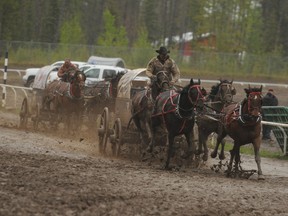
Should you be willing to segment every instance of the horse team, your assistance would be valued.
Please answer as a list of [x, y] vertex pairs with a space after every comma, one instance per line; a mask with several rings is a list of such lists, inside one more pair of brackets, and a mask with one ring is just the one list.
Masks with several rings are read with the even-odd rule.
[[[244, 90], [246, 94], [242, 101], [237, 103], [233, 101], [233, 96], [237, 93], [233, 85], [233, 81], [222, 80], [216, 85], [212, 87], [209, 93], [202, 87], [199, 79], [195, 82], [192, 78], [187, 86], [181, 87], [172, 86], [164, 71], [157, 73], [156, 78], [148, 88], [135, 94], [132, 100], [131, 118], [130, 122], [133, 120], [140, 134], [141, 141], [141, 145], [146, 146], [146, 152], [152, 153], [157, 140], [158, 131], [162, 129], [167, 133], [167, 139], [168, 147], [166, 160], [164, 166], [165, 169], [170, 169], [170, 161], [175, 151], [174, 144], [175, 136], [184, 135], [187, 141], [188, 149], [183, 158], [193, 158], [194, 154], [198, 155], [203, 154], [202, 159], [208, 161], [208, 154], [207, 139], [211, 133], [217, 133], [217, 142], [214, 149], [211, 154], [213, 158], [217, 156], [220, 143], [221, 149], [219, 156], [221, 160], [225, 158], [224, 153], [225, 138], [228, 134], [234, 141], [227, 172], [236, 171], [240, 171], [240, 146], [247, 144], [252, 143], [254, 148], [255, 158], [258, 169], [258, 178], [263, 179], [259, 152], [261, 141], [260, 137], [261, 127], [262, 86], [259, 88], [251, 88], [250, 86]], [[83, 109], [83, 100], [85, 76], [84, 73], [77, 72], [72, 75], [68, 84], [62, 84], [57, 81], [53, 82], [48, 86], [44, 100], [45, 105], [49, 110], [52, 106], [63, 115], [68, 116], [75, 112], [79, 118], [80, 114], [72, 108], [79, 110]], [[117, 82], [122, 77], [117, 77], [117, 79], [113, 79], [108, 86], [109, 91], [103, 91], [117, 96]], [[194, 127], [197, 123], [199, 138], [197, 149], [194, 144]], [[67, 119], [67, 126], [72, 124]], [[148, 133], [148, 139], [143, 135]], [[97, 92], [97, 96], [104, 94]], [[106, 89], [108, 85], [104, 85]]]

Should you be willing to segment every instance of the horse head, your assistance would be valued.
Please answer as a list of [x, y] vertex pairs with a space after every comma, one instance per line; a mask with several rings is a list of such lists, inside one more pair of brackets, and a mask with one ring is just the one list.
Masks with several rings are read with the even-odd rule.
[[191, 104], [193, 104], [195, 108], [201, 108], [201, 110], [204, 106], [204, 99], [206, 91], [203, 87], [200, 86], [201, 82], [199, 78], [197, 82], [194, 82], [193, 78], [191, 78], [189, 84], [183, 88], [182, 93], [187, 93], [188, 97], [189, 100]]
[[85, 84], [86, 76], [83, 71], [78, 70], [73, 74], [71, 74], [71, 79], [70, 83], [73, 84], [74, 84], [82, 89], [83, 88]]
[[233, 101], [233, 97], [236, 93], [236, 89], [232, 86], [233, 82], [233, 79], [232, 81], [224, 80], [220, 79], [220, 82], [217, 87], [217, 92], [215, 96], [215, 100], [219, 100], [224, 104], [228, 104], [232, 102]]
[[170, 80], [169, 76], [168, 76], [166, 71], [158, 71], [156, 75], [156, 79], [152, 81], [152, 96], [155, 101], [156, 98], [160, 93], [171, 89]]
[[242, 112], [246, 111], [248, 115], [252, 116], [253, 117], [259, 117], [262, 105], [262, 84], [260, 88], [255, 88], [257, 87], [251, 88], [249, 84], [249, 88], [246, 88], [244, 89], [246, 93], [246, 98], [244, 101], [243, 107], [244, 105], [245, 107]]

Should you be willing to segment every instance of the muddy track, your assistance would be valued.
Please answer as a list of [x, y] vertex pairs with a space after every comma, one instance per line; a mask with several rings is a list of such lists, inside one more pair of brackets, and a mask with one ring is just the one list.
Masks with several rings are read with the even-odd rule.
[[[23, 130], [18, 129], [18, 115], [0, 112], [0, 215], [288, 215], [287, 203], [288, 195], [288, 161], [275, 160], [262, 158], [262, 169], [266, 178], [264, 181], [258, 181], [256, 175], [248, 179], [228, 179], [222, 171], [216, 173], [209, 168], [218, 161], [209, 158], [208, 162], [196, 168], [192, 165], [188, 167], [183, 167], [177, 171], [165, 171], [161, 169], [161, 160], [142, 161], [136, 157], [132, 148], [126, 146], [120, 158], [114, 158], [110, 156], [103, 156], [98, 153], [97, 142], [95, 138], [82, 135], [77, 137], [69, 138], [41, 131]], [[243, 167], [247, 169], [256, 169], [256, 164], [253, 157], [242, 155]]]

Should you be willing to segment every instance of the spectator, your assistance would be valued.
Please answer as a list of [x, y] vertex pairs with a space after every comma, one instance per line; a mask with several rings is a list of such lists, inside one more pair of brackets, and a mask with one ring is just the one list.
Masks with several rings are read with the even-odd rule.
[[[262, 106], [278, 106], [278, 99], [275, 95], [273, 89], [269, 89], [267, 93], [263, 98], [263, 102]], [[271, 126], [267, 125], [263, 125], [262, 128], [262, 140], [272, 140], [271, 137]], [[263, 120], [265, 120], [265, 116], [263, 114]]]

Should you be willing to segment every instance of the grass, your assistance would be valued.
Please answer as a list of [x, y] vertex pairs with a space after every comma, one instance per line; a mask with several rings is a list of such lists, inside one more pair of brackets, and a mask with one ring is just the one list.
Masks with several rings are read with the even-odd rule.
[[[284, 156], [283, 157], [282, 152], [278, 152], [270, 151], [266, 149], [260, 147], [260, 156], [266, 158], [274, 158], [282, 160], [288, 160], [288, 155]], [[240, 150], [240, 154], [253, 155], [254, 155], [254, 150], [252, 144], [248, 145], [241, 146]], [[226, 148], [224, 148], [226, 152], [230, 151], [233, 147], [233, 144], [228, 142], [226, 142], [225, 147]], [[214, 148], [214, 145], [213, 147], [211, 142], [210, 141], [209, 146], [210, 148]]]

